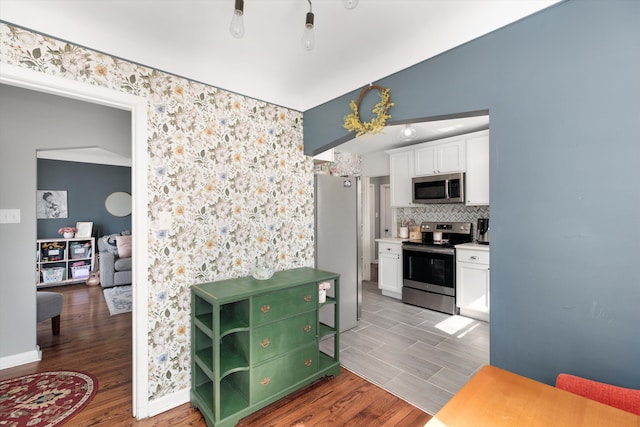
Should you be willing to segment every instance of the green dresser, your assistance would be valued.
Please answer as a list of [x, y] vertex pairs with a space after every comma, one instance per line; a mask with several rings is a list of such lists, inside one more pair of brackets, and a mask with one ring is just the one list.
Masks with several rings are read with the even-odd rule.
[[[233, 426], [242, 418], [302, 387], [324, 376], [339, 374], [339, 274], [304, 267], [275, 273], [271, 279], [262, 281], [248, 277], [201, 284], [192, 287], [192, 372], [191, 403], [203, 413], [208, 426]], [[330, 281], [335, 297], [327, 297], [324, 303], [318, 303], [318, 283]], [[331, 318], [331, 324], [320, 323], [319, 312], [325, 310], [331, 312], [322, 319]], [[331, 339], [332, 345], [319, 347], [320, 339]]]

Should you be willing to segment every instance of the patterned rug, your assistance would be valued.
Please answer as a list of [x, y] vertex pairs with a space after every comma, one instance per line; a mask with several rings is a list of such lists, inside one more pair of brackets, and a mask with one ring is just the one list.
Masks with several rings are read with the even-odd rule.
[[103, 293], [111, 315], [113, 315], [130, 312], [132, 311], [132, 285], [126, 285], [124, 286], [118, 286], [104, 289]]
[[98, 383], [95, 377], [87, 373], [72, 371], [54, 371], [28, 375], [12, 379], [0, 381], [0, 426], [23, 427], [53, 427], [62, 425], [79, 412], [91, 401], [98, 389]]

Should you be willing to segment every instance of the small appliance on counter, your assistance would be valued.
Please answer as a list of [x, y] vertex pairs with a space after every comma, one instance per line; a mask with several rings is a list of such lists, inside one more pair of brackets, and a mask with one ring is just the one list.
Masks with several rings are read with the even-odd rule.
[[477, 243], [489, 245], [489, 218], [480, 218], [477, 222]]

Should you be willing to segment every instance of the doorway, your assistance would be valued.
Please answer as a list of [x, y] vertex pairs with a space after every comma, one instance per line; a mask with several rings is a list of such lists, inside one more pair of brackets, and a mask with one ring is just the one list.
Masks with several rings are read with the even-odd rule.
[[[119, 109], [131, 112], [131, 139], [133, 159], [132, 170], [132, 190], [135, 195], [132, 206], [132, 232], [143, 237], [148, 234], [148, 225], [146, 219], [146, 199], [147, 177], [145, 173], [135, 174], [134, 170], [146, 170], [146, 146], [147, 100], [133, 95], [45, 74], [3, 63], [0, 69], [0, 84], [4, 84]], [[148, 350], [146, 333], [148, 320], [146, 297], [148, 290], [146, 260], [148, 246], [147, 239], [134, 239], [133, 248], [134, 259], [133, 272], [133, 279], [136, 284], [133, 295], [132, 329], [133, 341], [132, 346], [133, 368], [133, 416], [144, 419], [149, 415], [147, 367], [148, 363]], [[25, 232], [25, 236], [33, 236], [35, 242], [35, 227], [28, 225], [21, 225]], [[35, 203], [26, 216], [35, 217]], [[15, 292], [32, 292], [32, 288], [24, 287]], [[24, 279], [33, 279], [33, 273], [27, 272]], [[16, 283], [23, 283], [22, 279]]]

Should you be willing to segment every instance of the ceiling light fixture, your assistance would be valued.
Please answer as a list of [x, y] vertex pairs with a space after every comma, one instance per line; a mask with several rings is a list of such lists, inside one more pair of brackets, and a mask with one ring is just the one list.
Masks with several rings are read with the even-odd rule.
[[235, 4], [234, 11], [230, 26], [230, 31], [233, 37], [238, 38], [242, 38], [244, 35], [243, 8], [244, 10], [244, 0], [235, 0]]
[[402, 129], [400, 133], [403, 140], [410, 140], [416, 137], [416, 129], [410, 124], [406, 124]]
[[[235, 0], [234, 10], [230, 26], [230, 32], [234, 38], [242, 38], [244, 35], [244, 24], [243, 20], [244, 10], [244, 0]], [[313, 50], [315, 45], [314, 24], [314, 15], [312, 11], [312, 4], [311, 0], [307, 0], [309, 4], [309, 12], [306, 13], [305, 22], [305, 28], [303, 33], [302, 42], [303, 47], [307, 50]], [[359, 0], [342, 0], [343, 4], [346, 9], [353, 10], [358, 4]]]
[[312, 12], [312, 5], [311, 0], [307, 0], [309, 4], [309, 11], [306, 15], [305, 23], [305, 27], [302, 38], [302, 44], [305, 50], [312, 50], [315, 46], [314, 23], [314, 15]]
[[343, 0], [343, 4], [345, 8], [350, 10], [355, 9], [358, 4], [359, 0]]

